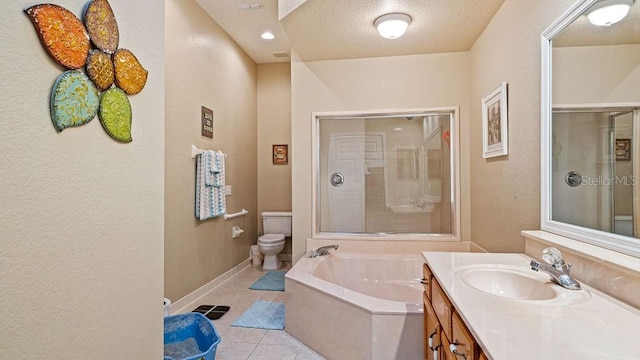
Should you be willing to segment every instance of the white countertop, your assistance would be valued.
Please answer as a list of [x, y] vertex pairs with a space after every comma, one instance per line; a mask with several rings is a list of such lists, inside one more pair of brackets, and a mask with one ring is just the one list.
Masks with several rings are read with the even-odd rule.
[[[640, 359], [640, 311], [624, 304], [582, 283], [582, 291], [567, 290], [553, 283], [553, 290], [559, 294], [557, 298], [549, 300], [515, 300], [492, 295], [472, 287], [463, 281], [455, 271], [479, 264], [500, 264], [507, 267], [520, 267], [528, 269], [531, 258], [521, 254], [422, 252], [423, 256], [443, 289], [483, 350], [490, 359], [497, 360], [563, 360], [578, 359], [635, 360]], [[534, 276], [548, 276], [544, 273], [531, 271]]]

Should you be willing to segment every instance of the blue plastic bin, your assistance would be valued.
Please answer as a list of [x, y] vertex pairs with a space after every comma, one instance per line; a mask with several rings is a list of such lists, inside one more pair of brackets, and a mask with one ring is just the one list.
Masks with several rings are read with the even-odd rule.
[[221, 339], [212, 322], [203, 315], [199, 313], [186, 313], [164, 317], [164, 360], [214, 360], [217, 346]]

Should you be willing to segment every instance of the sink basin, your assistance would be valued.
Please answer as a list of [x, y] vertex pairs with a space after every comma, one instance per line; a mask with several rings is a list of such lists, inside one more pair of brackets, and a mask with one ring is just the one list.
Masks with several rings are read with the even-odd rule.
[[586, 289], [572, 290], [566, 289], [552, 282], [548, 274], [533, 271], [527, 266], [511, 265], [499, 264], [475, 264], [458, 267], [453, 269], [453, 275], [462, 285], [489, 295], [512, 301], [553, 305], [565, 305], [581, 303], [590, 299], [592, 295]]
[[529, 269], [517, 267], [501, 267], [492, 266], [488, 267], [474, 267], [461, 270], [456, 272], [456, 275], [466, 284], [476, 289], [495, 296], [517, 300], [547, 300], [556, 298], [559, 294], [554, 289], [557, 285], [550, 282], [548, 276], [541, 276]]

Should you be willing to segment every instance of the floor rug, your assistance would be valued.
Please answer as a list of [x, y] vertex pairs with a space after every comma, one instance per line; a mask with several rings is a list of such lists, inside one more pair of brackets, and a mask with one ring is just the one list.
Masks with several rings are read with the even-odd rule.
[[249, 289], [256, 290], [281, 291], [285, 291], [285, 283], [284, 279], [285, 271], [269, 271], [250, 286]]
[[284, 329], [284, 303], [280, 302], [272, 302], [257, 300], [253, 305], [231, 324], [231, 326], [253, 328], [276, 330], [280, 330]]

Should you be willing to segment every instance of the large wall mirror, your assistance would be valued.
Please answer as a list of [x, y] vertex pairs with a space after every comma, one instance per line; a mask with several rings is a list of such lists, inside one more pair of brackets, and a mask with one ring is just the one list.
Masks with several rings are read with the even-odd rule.
[[628, 13], [620, 19], [598, 20], [597, 10], [616, 1], [583, 0], [578, 2], [542, 34], [542, 185], [542, 229], [554, 233], [635, 256], [640, 256], [640, 1], [621, 0], [618, 5], [630, 5]]

